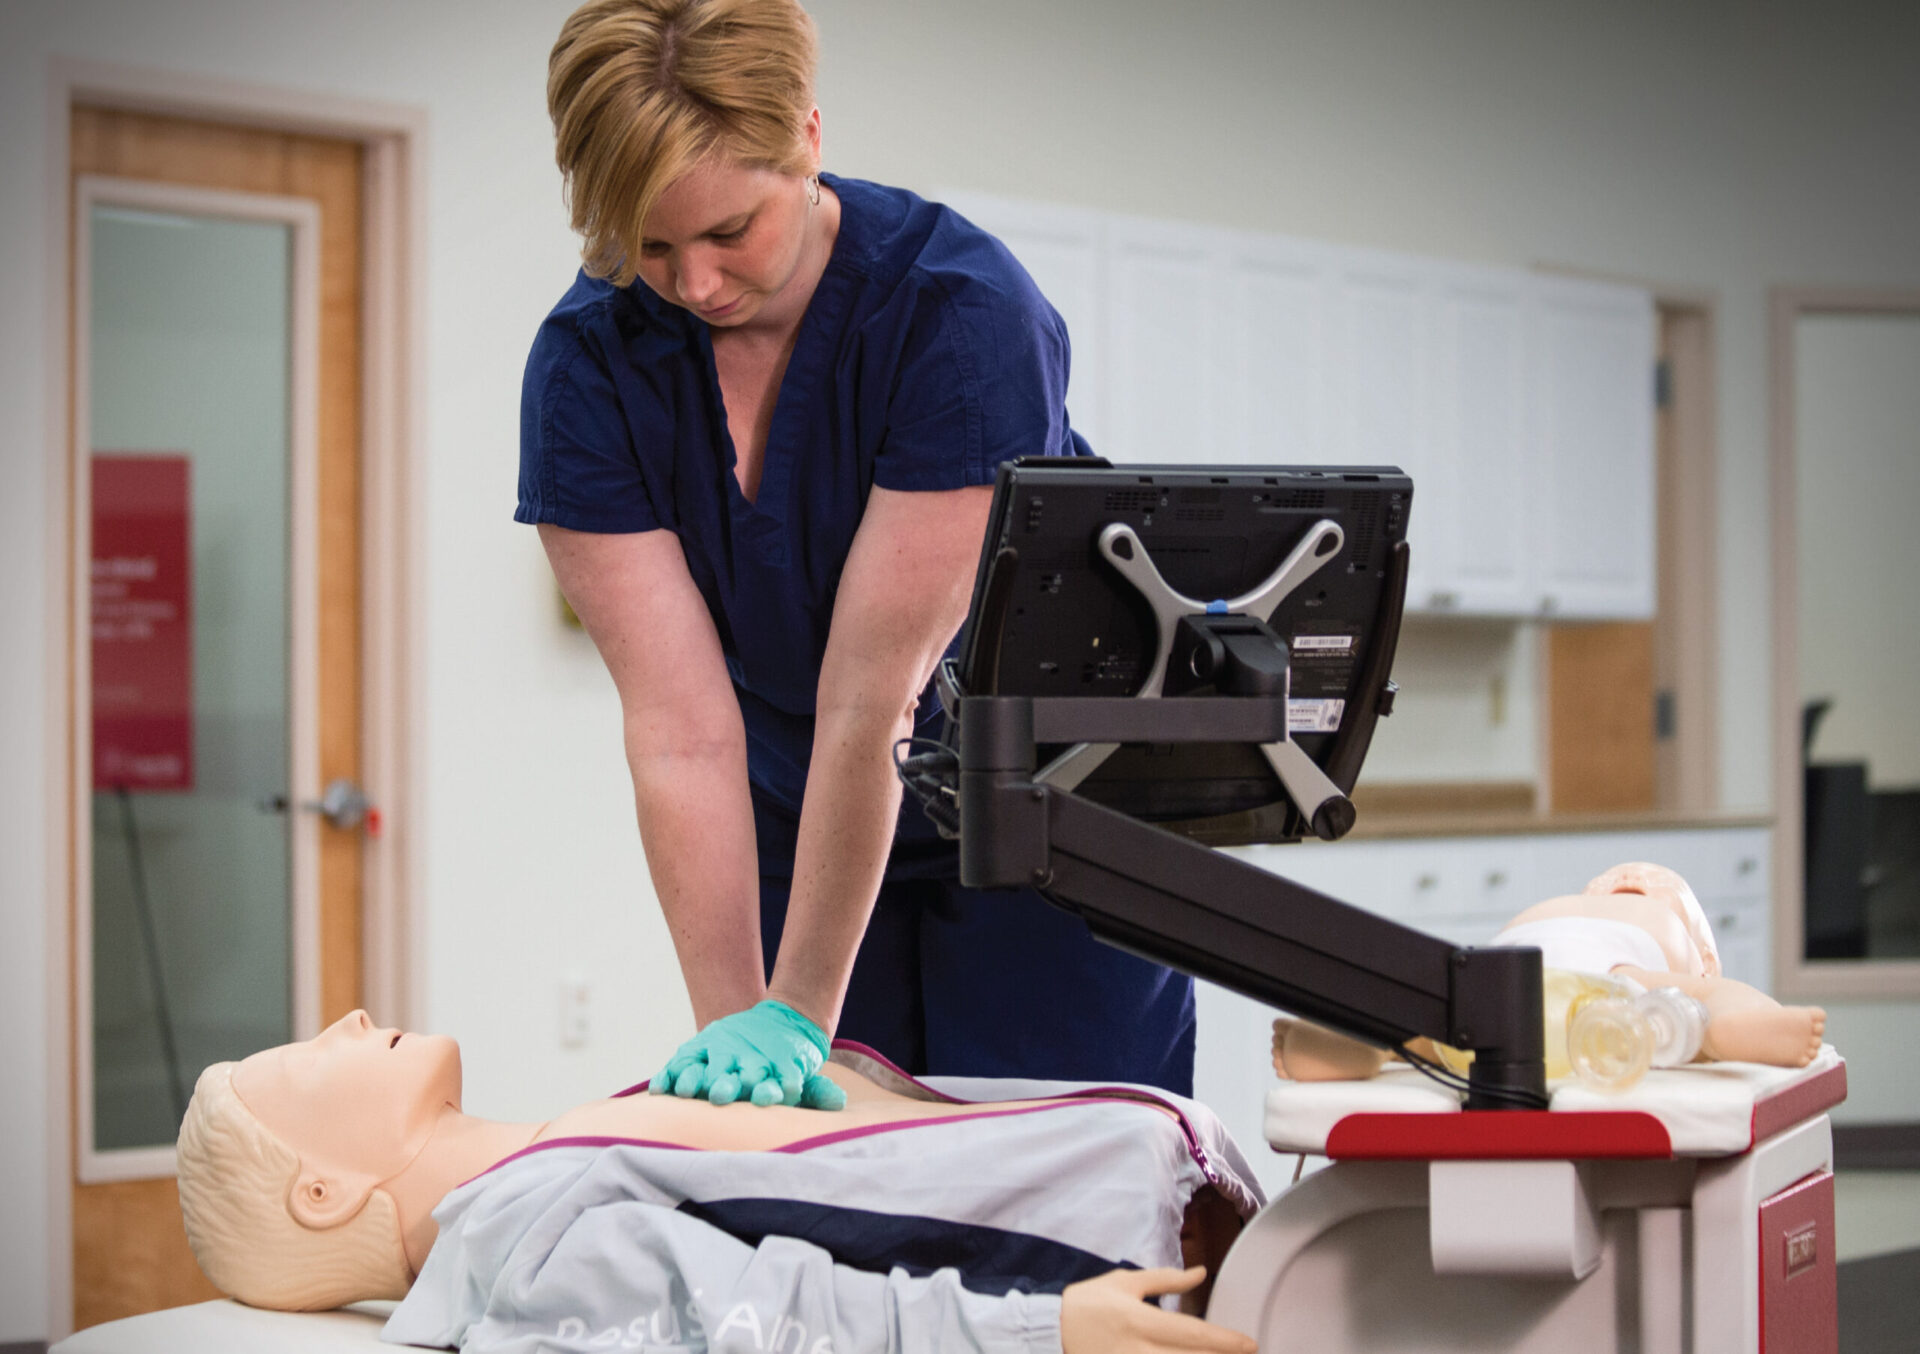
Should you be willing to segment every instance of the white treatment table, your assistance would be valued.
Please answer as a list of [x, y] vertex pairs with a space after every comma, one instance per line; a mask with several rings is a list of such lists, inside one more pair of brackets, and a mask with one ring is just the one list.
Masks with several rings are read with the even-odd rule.
[[1550, 1111], [1472, 1112], [1411, 1069], [1393, 1069], [1372, 1082], [1282, 1083], [1266, 1099], [1265, 1134], [1275, 1151], [1326, 1156], [1334, 1163], [1279, 1196], [1248, 1225], [1220, 1269], [1207, 1317], [1259, 1338], [1262, 1350], [1367, 1351], [1638, 1351], [1642, 1354], [1834, 1354], [1837, 1348], [1831, 1128], [1825, 1111], [1846, 1097], [1846, 1066], [1829, 1046], [1804, 1070], [1725, 1063], [1656, 1071], [1626, 1096], [1604, 1096], [1570, 1083], [1555, 1090]]

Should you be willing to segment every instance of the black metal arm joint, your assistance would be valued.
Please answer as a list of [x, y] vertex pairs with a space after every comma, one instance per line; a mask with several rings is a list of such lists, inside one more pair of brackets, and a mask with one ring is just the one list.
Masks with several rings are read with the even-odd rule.
[[[1389, 1049], [1420, 1035], [1474, 1052], [1467, 1108], [1510, 1109], [1545, 1105], [1540, 953], [1529, 949], [1465, 949], [1307, 888], [1172, 833], [1035, 781], [1037, 700], [979, 696], [960, 703], [960, 874], [969, 888], [1036, 886], [1054, 903], [1082, 917], [1098, 938]], [[1239, 704], [1203, 697], [1180, 705]]]

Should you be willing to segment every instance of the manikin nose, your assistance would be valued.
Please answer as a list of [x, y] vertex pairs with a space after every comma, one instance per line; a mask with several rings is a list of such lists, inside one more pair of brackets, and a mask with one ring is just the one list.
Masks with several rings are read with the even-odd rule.
[[357, 1009], [345, 1015], [330, 1028], [345, 1034], [363, 1033], [373, 1028], [370, 1017], [364, 1009]]

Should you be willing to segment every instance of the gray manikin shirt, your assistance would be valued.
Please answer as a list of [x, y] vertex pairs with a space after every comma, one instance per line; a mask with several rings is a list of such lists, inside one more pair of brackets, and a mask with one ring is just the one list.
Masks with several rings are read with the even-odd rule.
[[[869, 1351], [1060, 1351], [1059, 1293], [1066, 1284], [1121, 1266], [1178, 1266], [1180, 1221], [1191, 1195], [1210, 1182], [1246, 1217], [1263, 1202], [1248, 1163], [1209, 1109], [1150, 1088], [1099, 1088], [1073, 1083], [932, 1078], [920, 1083], [842, 1046], [835, 1057], [912, 1096], [948, 1100], [1080, 1096], [1068, 1105], [997, 1110], [916, 1124], [836, 1132], [823, 1114], [821, 1136], [774, 1152], [719, 1152], [615, 1140], [562, 1140], [530, 1149], [452, 1192], [435, 1212], [440, 1234], [411, 1291], [384, 1328], [383, 1339], [488, 1354], [540, 1350], [752, 1351], [756, 1354], [865, 1354]], [[1115, 1095], [1167, 1105], [1180, 1114], [1174, 1119]]]

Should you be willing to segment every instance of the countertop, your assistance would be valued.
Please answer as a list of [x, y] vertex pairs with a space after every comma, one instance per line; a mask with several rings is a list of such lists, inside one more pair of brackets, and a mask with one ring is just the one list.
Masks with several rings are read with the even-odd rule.
[[1562, 834], [1724, 828], [1772, 828], [1774, 817], [1766, 813], [1711, 813], [1649, 810], [1609, 813], [1468, 812], [1367, 812], [1363, 805], [1348, 840]]

